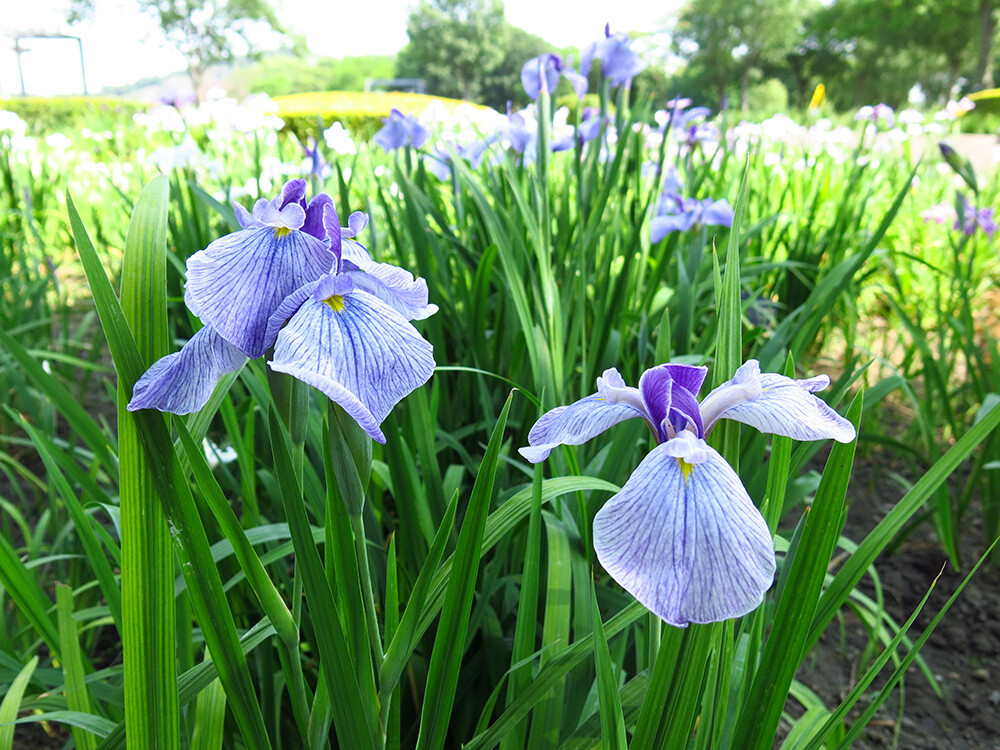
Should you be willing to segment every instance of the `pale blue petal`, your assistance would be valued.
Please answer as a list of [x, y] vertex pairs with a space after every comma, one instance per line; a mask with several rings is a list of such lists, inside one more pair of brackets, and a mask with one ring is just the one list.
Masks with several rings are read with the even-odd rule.
[[593, 394], [566, 406], [560, 406], [544, 414], [529, 431], [529, 446], [520, 448], [519, 453], [527, 460], [535, 464], [545, 460], [554, 448], [561, 444], [570, 445], [580, 445], [616, 424], [634, 417], [646, 417], [638, 407], [628, 403], [610, 403], [598, 394]]
[[354, 257], [360, 270], [349, 273], [357, 288], [368, 292], [394, 308], [408, 320], [422, 320], [435, 313], [439, 309], [436, 305], [428, 303], [428, 289], [426, 281], [397, 266], [362, 259], [359, 255]]
[[270, 226], [243, 230], [224, 236], [188, 259], [185, 300], [190, 310], [215, 329], [218, 334], [253, 358], [260, 357], [273, 342], [266, 337], [268, 319], [291, 292], [330, 271], [334, 258], [322, 241], [302, 231], [276, 230]]
[[678, 457], [670, 455], [673, 441], [659, 445], [644, 459], [618, 494], [611, 498], [595, 516], [593, 531], [594, 546], [601, 564], [611, 576], [649, 610], [668, 623], [682, 628], [690, 623], [714, 622], [744, 615], [759, 606], [774, 577], [775, 563], [772, 539], [767, 526], [733, 470], [717, 452], [698, 440], [703, 463], [687, 464], [690, 472], [686, 478]]
[[161, 358], [150, 367], [135, 384], [131, 401], [127, 406], [127, 410], [153, 409], [176, 414], [187, 414], [200, 410], [209, 399], [220, 378], [224, 375], [238, 370], [249, 360], [244, 354], [215, 333], [212, 327], [205, 325], [179, 351]]
[[273, 360], [268, 363], [273, 370], [287, 373], [319, 389], [348, 412], [372, 438], [384, 444], [385, 438], [379, 426], [396, 403], [431, 377], [434, 367], [431, 345], [395, 310], [371, 295], [361, 291], [355, 291], [338, 298], [339, 312], [328, 304], [311, 297], [304, 302], [277, 336]]
[[760, 394], [755, 398], [738, 403], [720, 412], [719, 419], [730, 419], [749, 425], [765, 433], [787, 436], [800, 441], [831, 439], [844, 443], [852, 442], [857, 435], [854, 426], [811, 392], [827, 386], [828, 380], [825, 376], [799, 381], [774, 373], [763, 373], [759, 376]]

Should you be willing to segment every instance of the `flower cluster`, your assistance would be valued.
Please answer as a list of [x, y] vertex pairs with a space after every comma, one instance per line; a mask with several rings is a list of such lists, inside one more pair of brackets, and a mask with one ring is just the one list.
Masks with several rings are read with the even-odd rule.
[[251, 213], [238, 203], [233, 206], [242, 229], [218, 239], [188, 258], [185, 303], [205, 324], [179, 351], [156, 361], [136, 383], [128, 410], [150, 408], [177, 414], [195, 412], [206, 404], [220, 378], [274, 348], [268, 366], [316, 387], [337, 403], [375, 440], [386, 442], [379, 425], [398, 401], [428, 380], [434, 368], [431, 345], [421, 337], [410, 321], [426, 318], [438, 309], [429, 303], [426, 282], [393, 265], [375, 262], [355, 238], [367, 224], [367, 215], [355, 211], [349, 218], [347, 227], [341, 227], [331, 199], [322, 193], [306, 203], [304, 179], [288, 181], [277, 198], [257, 201]]
[[731, 227], [734, 217], [734, 212], [727, 200], [699, 199], [691, 197], [682, 197], [680, 192], [682, 187], [675, 170], [670, 169], [667, 173], [663, 190], [657, 209], [657, 215], [650, 222], [651, 242], [655, 244], [662, 240], [669, 234], [676, 231], [686, 231], [696, 226], [707, 225]]
[[519, 450], [530, 463], [542, 462], [558, 444], [579, 445], [618, 423], [638, 416], [646, 421], [657, 443], [618, 493], [603, 506], [594, 519], [593, 543], [602, 567], [655, 615], [674, 626], [719, 621], [748, 613], [758, 606], [773, 580], [775, 561], [771, 532], [730, 464], [704, 441], [719, 419], [733, 419], [765, 432], [803, 440], [833, 439], [847, 443], [855, 438], [855, 428], [812, 393], [830, 385], [826, 375], [801, 381], [760, 370], [759, 363], [752, 359], [739, 368], [732, 379], [712, 391], [699, 403], [697, 398], [708, 368], [665, 363], [644, 372], [637, 388], [627, 386], [616, 369], [607, 369], [597, 383], [597, 393], [544, 414], [529, 432], [529, 446]]
[[397, 109], [393, 108], [388, 118], [383, 118], [384, 126], [371, 138], [374, 142], [388, 152], [406, 146], [419, 148], [429, 139], [430, 131], [412, 115], [405, 115]]

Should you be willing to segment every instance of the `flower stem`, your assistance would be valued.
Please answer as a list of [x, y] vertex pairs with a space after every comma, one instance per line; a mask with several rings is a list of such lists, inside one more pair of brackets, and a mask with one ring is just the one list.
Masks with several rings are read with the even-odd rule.
[[363, 515], [359, 513], [350, 516], [353, 531], [364, 605], [369, 640], [372, 652], [378, 666], [381, 666], [384, 656], [376, 615], [374, 597], [367, 551], [367, 544], [364, 527]]

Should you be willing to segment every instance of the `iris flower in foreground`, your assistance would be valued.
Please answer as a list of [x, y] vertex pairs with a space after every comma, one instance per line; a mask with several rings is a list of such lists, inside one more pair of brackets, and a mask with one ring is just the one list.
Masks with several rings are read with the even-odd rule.
[[217, 240], [188, 260], [185, 302], [205, 324], [181, 349], [155, 362], [136, 383], [128, 410], [149, 408], [179, 414], [194, 412], [205, 406], [220, 378], [274, 347], [269, 366], [318, 388], [350, 414], [374, 440], [386, 442], [379, 425], [398, 401], [428, 380], [434, 368], [431, 346], [409, 322], [431, 316], [438, 308], [429, 303], [426, 282], [395, 266], [375, 262], [355, 237], [367, 225], [367, 216], [356, 211], [342, 228], [330, 197], [319, 194], [306, 207], [304, 180], [292, 180], [273, 201], [259, 200], [251, 213], [236, 204], [236, 212], [243, 229]]
[[593, 544], [603, 568], [648, 609], [672, 626], [713, 622], [744, 615], [759, 606], [772, 582], [776, 562], [770, 530], [733, 469], [705, 440], [719, 419], [732, 419], [771, 433], [803, 440], [833, 439], [847, 443], [855, 438], [855, 428], [812, 393], [830, 385], [826, 375], [801, 381], [760, 370], [758, 361], [752, 359], [738, 369], [733, 379], [712, 391], [699, 405], [697, 398], [708, 368], [665, 363], [644, 372], [637, 388], [627, 386], [616, 369], [608, 369], [597, 381], [599, 392], [544, 414], [529, 432], [529, 446], [520, 449], [521, 456], [534, 463], [545, 460], [558, 444], [579, 445], [621, 421], [636, 417], [644, 418], [659, 444], [644, 458], [620, 491], [603, 506], [594, 519]]

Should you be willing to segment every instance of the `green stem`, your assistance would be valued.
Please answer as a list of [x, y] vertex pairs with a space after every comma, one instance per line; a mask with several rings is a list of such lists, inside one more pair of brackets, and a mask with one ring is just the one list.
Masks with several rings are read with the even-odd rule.
[[381, 666], [384, 655], [376, 617], [376, 612], [367, 551], [367, 545], [364, 527], [363, 514], [351, 515], [351, 520], [359, 569], [369, 642], [377, 665]]

